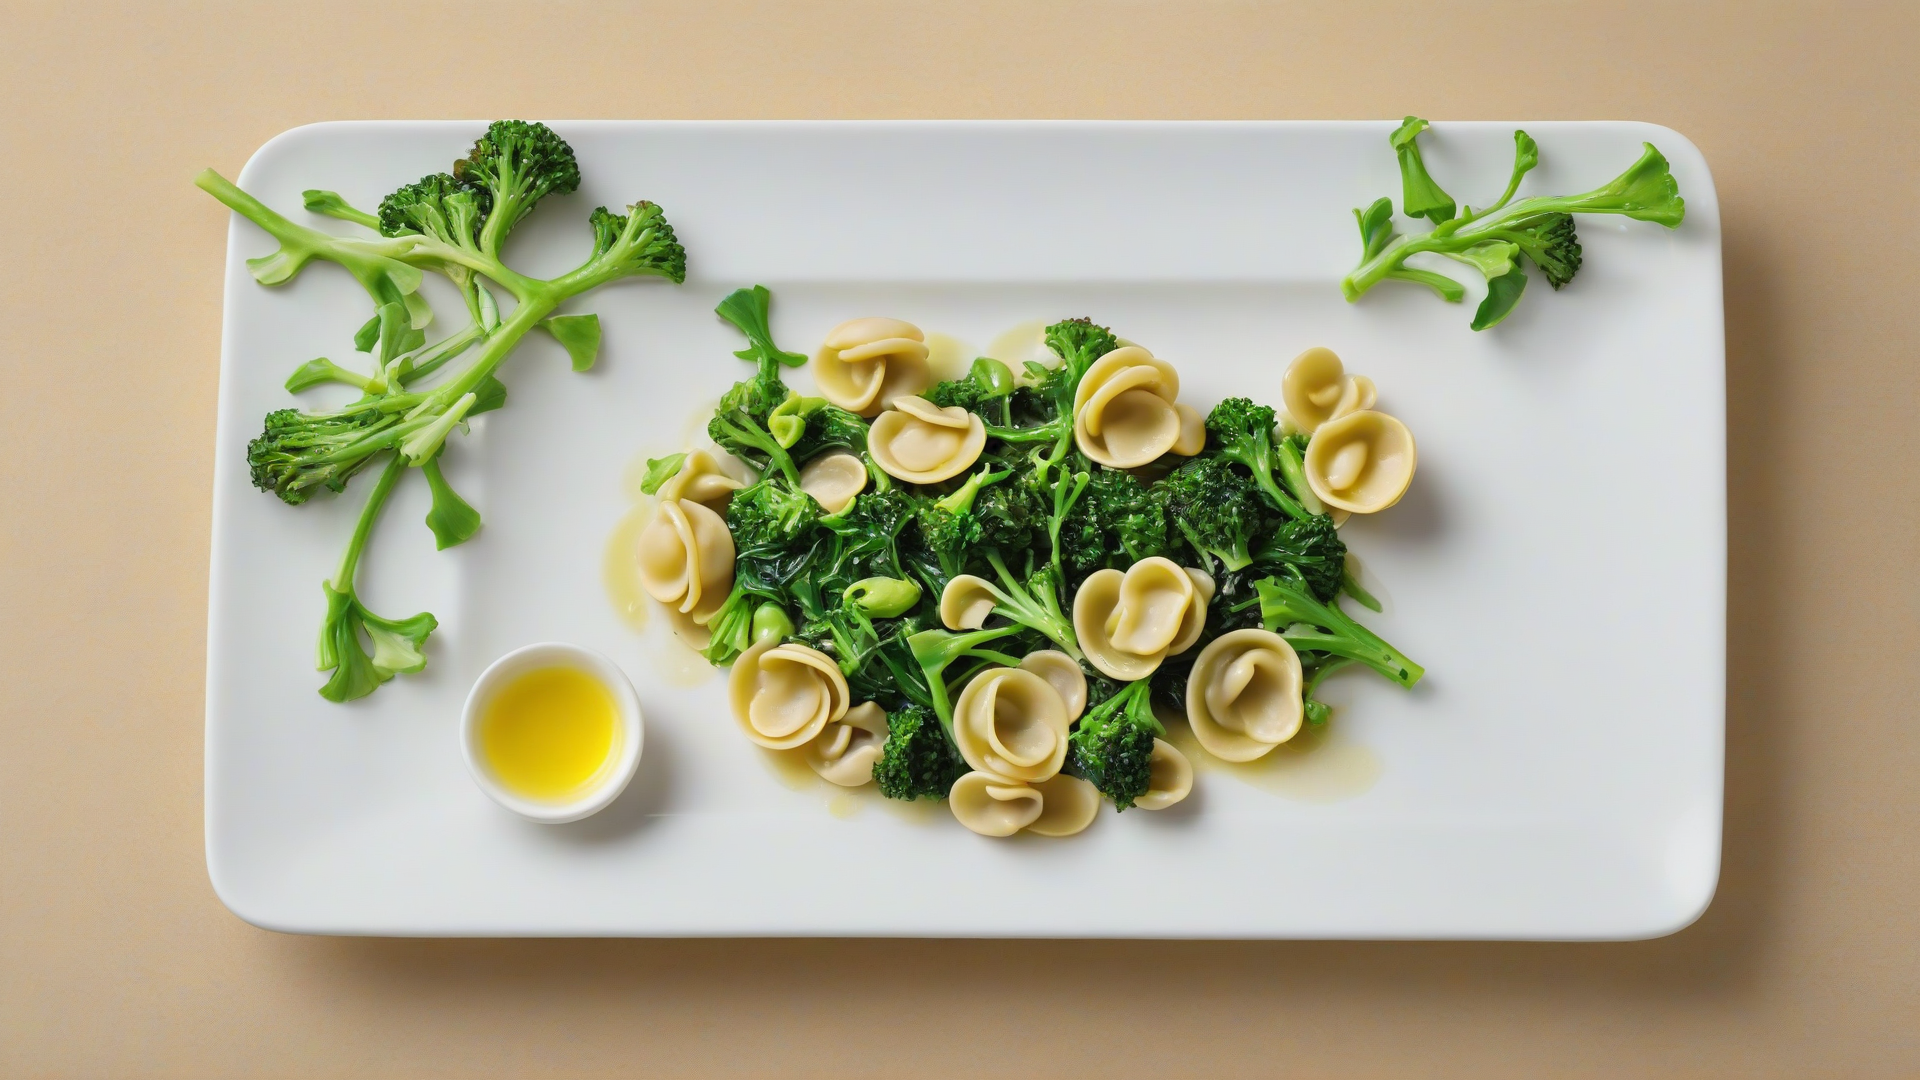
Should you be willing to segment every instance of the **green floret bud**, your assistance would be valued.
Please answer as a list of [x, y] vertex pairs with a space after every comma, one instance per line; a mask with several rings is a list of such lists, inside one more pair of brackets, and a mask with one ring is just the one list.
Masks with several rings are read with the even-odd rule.
[[1255, 562], [1262, 565], [1280, 565], [1290, 567], [1308, 587], [1314, 597], [1323, 602], [1331, 602], [1342, 590], [1345, 579], [1347, 549], [1329, 515], [1315, 515], [1305, 520], [1286, 522], [1262, 539], [1254, 555]]
[[1165, 736], [1165, 730], [1151, 712], [1150, 684], [1143, 680], [1129, 684], [1117, 694], [1088, 710], [1071, 736], [1066, 771], [1091, 783], [1114, 803], [1118, 811], [1125, 811], [1150, 790], [1151, 782], [1151, 758], [1156, 738]]
[[481, 236], [481, 247], [495, 253], [506, 234], [548, 194], [570, 194], [579, 187], [581, 176], [572, 148], [545, 124], [505, 119], [493, 123], [473, 147], [468, 157], [455, 163], [453, 174], [457, 179], [488, 189], [494, 204]]
[[874, 781], [882, 796], [896, 800], [945, 799], [955, 782], [968, 771], [968, 766], [942, 727], [932, 710], [922, 705], [909, 704], [888, 715], [889, 735], [873, 768]]
[[820, 516], [820, 505], [810, 496], [777, 477], [770, 477], [735, 491], [729, 501], [725, 518], [738, 553], [751, 553], [761, 549], [787, 548], [802, 540]]
[[375, 442], [363, 453], [354, 452], [360, 445], [396, 423], [396, 415], [368, 408], [324, 415], [291, 409], [277, 410], [266, 415], [262, 434], [249, 443], [247, 454], [251, 482], [262, 491], [272, 492], [291, 506], [303, 503], [319, 488], [343, 492], [349, 479], [363, 469], [385, 444]]
[[1241, 470], [1239, 465], [1223, 456], [1206, 455], [1194, 459], [1168, 475], [1158, 487], [1170, 521], [1198, 557], [1219, 561], [1226, 571], [1238, 570], [1252, 564], [1257, 540], [1267, 531], [1270, 519], [1258, 487]]
[[660, 207], [645, 200], [629, 206], [627, 214], [614, 214], [605, 207], [597, 207], [588, 218], [594, 233], [594, 261], [588, 265], [593, 276], [615, 277], [654, 275], [682, 284], [686, 274], [686, 254]]
[[1526, 229], [1509, 234], [1509, 238], [1543, 273], [1554, 289], [1560, 289], [1574, 278], [1582, 264], [1582, 253], [1573, 218], [1568, 214], [1552, 214]]
[[1220, 455], [1245, 467], [1254, 482], [1272, 507], [1296, 519], [1304, 519], [1308, 514], [1280, 485], [1275, 473], [1283, 469], [1274, 439], [1276, 412], [1270, 407], [1256, 404], [1246, 398], [1229, 398], [1218, 404], [1209, 414], [1205, 422], [1210, 448]]
[[481, 231], [492, 205], [492, 196], [486, 189], [460, 180], [448, 173], [429, 175], [390, 194], [381, 203], [378, 211], [379, 229], [384, 236], [395, 237], [410, 234], [423, 234], [448, 245], [468, 249], [477, 249]]
[[1088, 483], [1063, 519], [1059, 536], [1062, 566], [1080, 576], [1102, 568], [1124, 569], [1139, 560], [1166, 554], [1169, 548], [1166, 508], [1156, 488], [1123, 471], [1094, 466], [1088, 473]]

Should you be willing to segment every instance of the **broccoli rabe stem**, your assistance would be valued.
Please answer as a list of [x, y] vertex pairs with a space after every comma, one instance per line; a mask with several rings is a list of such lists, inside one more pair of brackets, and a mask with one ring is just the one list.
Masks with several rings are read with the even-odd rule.
[[1673, 227], [1681, 223], [1685, 206], [1673, 186], [1666, 159], [1648, 142], [1639, 160], [1607, 185], [1583, 194], [1568, 196], [1539, 196], [1508, 202], [1526, 168], [1516, 161], [1516, 174], [1502, 200], [1485, 209], [1462, 214], [1421, 235], [1399, 235], [1371, 254], [1341, 282], [1346, 299], [1355, 300], [1383, 279], [1419, 280], [1438, 289], [1442, 281], [1453, 287], [1449, 300], [1458, 300], [1463, 292], [1458, 284], [1441, 275], [1404, 268], [1404, 261], [1415, 254], [1464, 252], [1484, 242], [1506, 240], [1510, 232], [1549, 215], [1581, 213], [1616, 214]]
[[333, 586], [336, 590], [347, 593], [353, 592], [358, 563], [376, 521], [399, 476], [406, 466], [405, 460], [396, 453], [381, 472], [362, 509], [333, 581]]
[[985, 644], [1020, 632], [1024, 627], [1016, 625], [959, 633], [936, 629], [919, 632], [907, 638], [909, 649], [923, 673], [930, 704], [950, 737], [953, 730], [952, 707], [944, 673], [948, 667], [963, 658], [971, 657], [1011, 667], [1019, 666], [1020, 659], [998, 651], [982, 648]]
[[1043, 570], [1032, 578], [1036, 587], [1030, 589], [1012, 574], [998, 549], [989, 548], [987, 558], [1002, 586], [996, 597], [995, 612], [1046, 636], [1076, 661], [1084, 659], [1069, 619], [1062, 611], [1057, 594], [1057, 578], [1048, 570]]
[[1323, 652], [1358, 661], [1404, 687], [1411, 688], [1423, 677], [1425, 669], [1340, 610], [1338, 597], [1325, 605], [1316, 600], [1302, 583], [1274, 577], [1255, 583], [1264, 627], [1285, 637], [1296, 649]]

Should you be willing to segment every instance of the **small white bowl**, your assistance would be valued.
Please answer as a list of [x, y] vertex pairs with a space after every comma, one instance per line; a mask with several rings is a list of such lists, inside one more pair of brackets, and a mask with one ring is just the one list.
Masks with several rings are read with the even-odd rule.
[[[528, 819], [555, 825], [583, 819], [606, 807], [620, 795], [634, 776], [643, 746], [644, 726], [638, 697], [629, 679], [615, 663], [597, 652], [567, 643], [547, 642], [528, 645], [505, 654], [490, 665], [475, 682], [465, 702], [461, 720], [461, 748], [468, 768], [477, 785], [498, 804]], [[495, 694], [511, 680], [533, 669], [567, 667], [586, 672], [602, 684], [612, 695], [624, 734], [620, 756], [598, 785], [578, 799], [560, 804], [524, 798], [503, 785], [488, 766], [479, 741], [479, 724]]]

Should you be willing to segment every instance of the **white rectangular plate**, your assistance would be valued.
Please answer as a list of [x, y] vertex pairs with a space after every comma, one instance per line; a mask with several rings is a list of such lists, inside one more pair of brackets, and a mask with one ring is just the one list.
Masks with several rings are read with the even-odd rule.
[[[1606, 216], [1580, 219], [1585, 268], [1564, 293], [1535, 282], [1510, 320], [1485, 334], [1468, 330], [1477, 288], [1461, 306], [1394, 282], [1349, 305], [1337, 286], [1360, 252], [1351, 208], [1400, 191], [1386, 123], [593, 123], [556, 124], [579, 152], [583, 190], [543, 204], [514, 237], [511, 258], [524, 272], [557, 273], [581, 257], [589, 208], [649, 198], [664, 206], [690, 253], [688, 283], [620, 282], [573, 305], [604, 320], [599, 366], [575, 375], [552, 340], [530, 336], [502, 373], [512, 400], [449, 446], [448, 475], [487, 521], [470, 544], [438, 554], [424, 525], [425, 485], [410, 476], [387, 510], [363, 573], [362, 597], [385, 614], [437, 613], [430, 666], [346, 707], [321, 700], [312, 658], [322, 593], [367, 488], [293, 508], [249, 487], [243, 453], [293, 367], [319, 354], [344, 360], [369, 304], [348, 276], [322, 263], [276, 290], [254, 284], [242, 263], [273, 245], [236, 217], [227, 265], [210, 610], [206, 782], [208, 870], [223, 902], [251, 923], [296, 932], [423, 935], [847, 935], [1627, 938], [1671, 933], [1703, 911], [1717, 882], [1722, 802], [1725, 565], [1723, 331], [1718, 207], [1706, 163], [1675, 131], [1636, 123], [1528, 123], [1544, 159], [1524, 191], [1566, 194], [1605, 183], [1652, 141], [1669, 156], [1689, 211], [1678, 231]], [[951, 337], [962, 361], [1014, 325], [1086, 314], [1179, 366], [1183, 398], [1201, 407], [1238, 393], [1275, 404], [1284, 363], [1312, 344], [1336, 349], [1419, 437], [1420, 473], [1400, 506], [1344, 530], [1387, 608], [1361, 617], [1429, 670], [1412, 694], [1358, 671], [1331, 679], [1332, 735], [1251, 771], [1201, 767], [1193, 797], [1172, 811], [1104, 814], [1075, 840], [988, 841], [962, 830], [941, 807], [906, 808], [778, 774], [727, 716], [722, 683], [670, 640], [663, 618], [637, 630], [608, 597], [603, 554], [633, 502], [633, 463], [683, 446], [721, 391], [748, 373], [713, 305], [735, 286], [770, 285], [778, 340], [806, 351], [843, 318], [884, 313]], [[510, 648], [547, 638], [583, 643], [616, 659], [639, 687], [649, 731], [638, 779], [610, 810], [573, 826], [534, 826], [491, 804], [464, 773], [455, 731], [465, 689], [487, 663]], [[267, 144], [242, 171], [241, 185], [290, 217], [347, 232], [300, 210], [302, 188], [334, 188], [366, 208], [398, 185], [449, 166], [482, 128], [477, 123], [339, 123], [295, 129]], [[1430, 168], [1458, 198], [1483, 204], [1505, 185], [1514, 124], [1442, 123], [1427, 141]], [[433, 293], [443, 333], [460, 317], [449, 293]]]

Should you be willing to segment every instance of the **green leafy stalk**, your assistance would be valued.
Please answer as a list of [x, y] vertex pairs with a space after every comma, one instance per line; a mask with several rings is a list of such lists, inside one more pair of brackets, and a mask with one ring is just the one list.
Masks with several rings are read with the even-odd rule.
[[1515, 308], [1526, 287], [1525, 261], [1535, 264], [1556, 290], [1571, 281], [1580, 268], [1582, 256], [1571, 214], [1617, 214], [1674, 228], [1684, 220], [1685, 207], [1666, 159], [1652, 144], [1644, 144], [1639, 160], [1607, 184], [1580, 195], [1515, 198], [1522, 178], [1539, 164], [1538, 145], [1523, 131], [1515, 131], [1515, 159], [1509, 182], [1500, 199], [1482, 210], [1463, 209], [1456, 217], [1451, 200], [1426, 175], [1414, 140], [1427, 124], [1411, 116], [1390, 140], [1402, 160], [1405, 211], [1409, 217], [1426, 216], [1438, 223], [1429, 233], [1398, 236], [1392, 226], [1392, 203], [1384, 198], [1355, 213], [1363, 245], [1362, 262], [1342, 281], [1342, 293], [1352, 302], [1383, 280], [1400, 280], [1425, 285], [1449, 302], [1462, 300], [1465, 288], [1444, 275], [1405, 265], [1415, 255], [1436, 253], [1471, 266], [1488, 280], [1489, 289], [1471, 324], [1478, 331], [1498, 324]]
[[334, 580], [322, 583], [328, 606], [317, 649], [317, 669], [334, 673], [319, 691], [328, 701], [343, 702], [366, 696], [396, 674], [417, 672], [427, 665], [423, 645], [438, 624], [433, 615], [425, 612], [396, 621], [379, 616], [360, 603], [354, 585], [358, 563], [376, 520], [406, 463], [396, 455], [390, 459], [368, 497]]
[[1272, 576], [1255, 584], [1264, 627], [1285, 637], [1298, 650], [1325, 652], [1360, 662], [1403, 687], [1412, 688], [1424, 674], [1424, 668], [1342, 612], [1337, 597], [1325, 604], [1316, 599], [1302, 582]]

